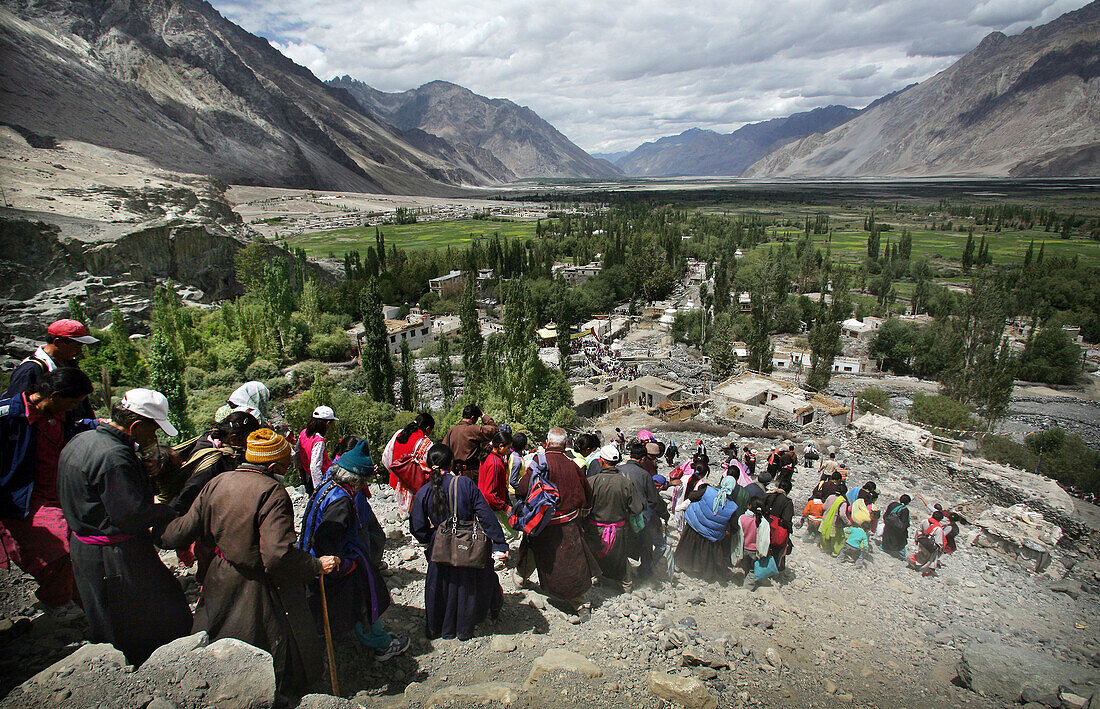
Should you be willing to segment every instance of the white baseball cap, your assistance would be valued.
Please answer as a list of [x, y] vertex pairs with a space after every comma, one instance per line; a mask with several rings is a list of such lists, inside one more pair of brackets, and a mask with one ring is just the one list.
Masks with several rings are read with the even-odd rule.
[[168, 419], [169, 406], [166, 397], [159, 392], [151, 389], [138, 388], [130, 390], [125, 394], [120, 402], [121, 407], [138, 415], [156, 422], [162, 431], [171, 437], [177, 436], [179, 432]]
[[620, 453], [617, 447], [613, 445], [604, 445], [599, 452], [599, 458], [611, 463], [618, 463], [621, 459]]
[[338, 421], [332, 408], [324, 405], [320, 405], [314, 409], [312, 416], [315, 419], [334, 421]]

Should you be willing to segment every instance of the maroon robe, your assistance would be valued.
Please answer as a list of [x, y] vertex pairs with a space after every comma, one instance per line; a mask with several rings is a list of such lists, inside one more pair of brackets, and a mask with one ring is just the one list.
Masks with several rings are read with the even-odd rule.
[[[601, 574], [597, 560], [584, 540], [582, 524], [593, 504], [592, 489], [583, 471], [566, 456], [561, 447], [547, 448], [546, 455], [549, 481], [557, 487], [560, 497], [555, 517], [573, 517], [570, 521], [559, 524], [552, 522], [536, 536], [525, 535], [520, 547], [517, 566], [521, 571], [531, 566], [529, 556], [533, 556], [534, 566], [538, 571], [541, 588], [549, 596], [572, 601], [580, 599], [591, 587], [593, 577]], [[526, 498], [530, 482], [530, 471], [523, 475], [516, 487], [518, 497]]]

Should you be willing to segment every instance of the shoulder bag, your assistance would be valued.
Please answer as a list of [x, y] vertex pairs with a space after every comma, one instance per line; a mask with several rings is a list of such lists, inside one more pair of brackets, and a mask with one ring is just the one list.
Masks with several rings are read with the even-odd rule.
[[457, 505], [454, 499], [457, 481], [457, 476], [452, 476], [447, 502], [452, 515], [444, 520], [438, 528], [432, 545], [431, 558], [432, 562], [463, 568], [485, 568], [489, 562], [491, 550], [490, 541], [476, 516], [470, 521], [459, 521], [457, 514]]

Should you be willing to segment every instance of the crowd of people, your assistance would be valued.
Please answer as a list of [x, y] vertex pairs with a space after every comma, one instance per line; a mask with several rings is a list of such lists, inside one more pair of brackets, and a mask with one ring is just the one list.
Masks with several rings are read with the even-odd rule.
[[590, 334], [583, 338], [572, 340], [570, 346], [571, 354], [583, 354], [587, 362], [603, 374], [620, 379], [632, 379], [638, 376], [638, 366], [627, 364], [622, 360], [619, 352]]
[[[18, 367], [0, 404], [0, 561], [16, 564], [38, 582], [37, 598], [48, 613], [63, 616], [85, 613], [93, 641], [112, 643], [136, 666], [163, 643], [202, 629], [213, 639], [235, 638], [271, 652], [281, 692], [300, 692], [322, 675], [321, 627], [326, 622], [333, 636], [371, 648], [379, 662], [406, 652], [410, 638], [389, 633], [381, 619], [391, 602], [382, 568], [386, 537], [372, 508], [369, 481], [386, 474], [412, 537], [423, 546], [427, 567], [424, 597], [426, 637], [469, 639], [482, 622], [499, 614], [505, 600], [498, 572], [509, 569], [517, 589], [535, 585], [578, 624], [590, 615], [589, 590], [597, 582], [615, 592], [682, 574], [723, 583], [738, 581], [752, 587], [782, 572], [794, 545], [793, 474], [799, 462], [793, 444], [773, 449], [757, 472], [757, 450], [731, 436], [714, 463], [700, 440], [691, 458], [677, 465], [678, 447], [642, 430], [630, 438], [618, 428], [606, 443], [597, 432], [570, 433], [555, 427], [537, 442], [469, 405], [440, 442], [433, 441], [435, 419], [423, 412], [389, 439], [376, 463], [366, 439], [325, 440], [337, 418], [330, 406], [318, 406], [298, 436], [283, 437], [268, 422], [269, 391], [259, 382], [247, 382], [231, 394], [208, 431], [173, 448], [158, 445], [158, 432], [176, 438], [165, 396], [150, 389], [131, 389], [111, 406], [109, 418], [96, 419], [87, 402], [93, 384], [74, 363], [83, 346], [95, 341], [76, 320], [50, 324], [46, 343]], [[827, 554], [864, 564], [878, 537], [884, 552], [904, 558], [909, 539], [909, 495], [887, 505], [880, 526], [879, 493], [873, 480], [850, 488], [846, 464], [832, 449], [827, 456], [804, 448], [804, 463], [824, 459], [799, 521]], [[908, 564], [926, 576], [935, 572], [942, 554], [951, 552], [963, 517], [935, 506], [918, 527]], [[198, 564], [199, 597], [194, 611], [157, 549], [174, 550], [182, 565]], [[298, 530], [283, 477], [294, 467], [310, 499]]]

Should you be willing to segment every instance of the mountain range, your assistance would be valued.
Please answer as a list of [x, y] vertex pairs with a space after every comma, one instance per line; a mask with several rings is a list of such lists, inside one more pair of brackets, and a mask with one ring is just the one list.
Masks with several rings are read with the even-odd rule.
[[1100, 167], [1100, 1], [1011, 38], [995, 32], [951, 67], [926, 81], [880, 99], [861, 110], [835, 105], [745, 126], [727, 135], [697, 128], [645, 144], [625, 155], [591, 156], [531, 110], [506, 99], [487, 98], [455, 84], [437, 80], [400, 93], [384, 93], [346, 75], [325, 83], [277, 51], [267, 40], [248, 33], [201, 0], [0, 0], [0, 122], [37, 141], [75, 141], [139, 156], [166, 170], [214, 176], [227, 183], [414, 194], [455, 194], [465, 186], [497, 184], [519, 178], [614, 178], [624, 176], [718, 175], [768, 177], [972, 175], [999, 176], [1095, 175]]
[[996, 31], [949, 68], [887, 102], [872, 106], [851, 120], [827, 132], [803, 137], [761, 158], [743, 173], [747, 177], [900, 176], [968, 175], [979, 176], [1084, 176], [1100, 174], [1100, 0], [1046, 24], [1010, 37]]
[[692, 128], [676, 136], [664, 137], [656, 141], [644, 144], [615, 162], [625, 174], [633, 176], [738, 176], [756, 160], [789, 141], [832, 129], [859, 114], [858, 110], [842, 106], [828, 106], [782, 118], [746, 125], [730, 134], [721, 134], [714, 131]]
[[381, 92], [347, 75], [327, 81], [329, 86], [344, 89], [369, 113], [378, 116], [402, 130], [421, 130], [454, 143], [486, 150], [498, 159], [517, 177], [542, 177], [614, 178], [622, 175], [621, 171], [607, 161], [597, 159], [585, 152], [532, 110], [506, 99], [490, 99], [455, 84], [443, 81], [434, 81], [404, 92], [396, 93]]

